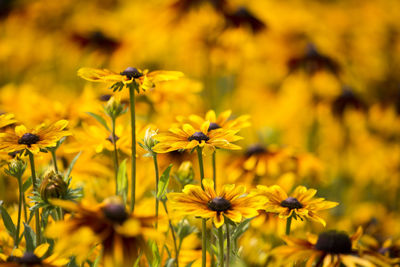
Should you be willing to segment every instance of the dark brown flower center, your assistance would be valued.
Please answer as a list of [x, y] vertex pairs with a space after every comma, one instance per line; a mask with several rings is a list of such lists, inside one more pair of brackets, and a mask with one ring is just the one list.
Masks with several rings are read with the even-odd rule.
[[102, 209], [106, 218], [113, 222], [121, 224], [128, 218], [128, 215], [126, 211], [124, 206], [120, 204], [108, 204]]
[[[111, 133], [109, 136], [110, 137], [108, 137], [105, 139], [109, 141], [113, 144], [114, 143], [114, 139]], [[119, 137], [115, 135], [115, 142], [119, 140]]]
[[346, 233], [342, 232], [338, 232], [334, 230], [326, 232], [320, 234], [318, 238], [317, 242], [315, 246], [315, 249], [329, 253], [336, 254], [348, 254], [352, 252], [352, 244], [350, 239]]
[[124, 71], [119, 74], [124, 75], [129, 78], [132, 79], [132, 78], [135, 79], [142, 77], [143, 75], [140, 71], [135, 68], [131, 67], [129, 67], [124, 70]]
[[279, 204], [283, 207], [286, 207], [290, 209], [290, 210], [295, 209], [299, 209], [303, 207], [303, 206], [296, 198], [292, 197], [288, 197], [288, 198], [284, 200]]
[[16, 256], [9, 256], [6, 261], [7, 262], [19, 262], [21, 258]]
[[25, 254], [19, 260], [18, 258], [18, 262], [23, 264], [30, 265], [41, 264], [41, 259], [34, 254], [35, 253], [29, 252], [25, 252]]
[[218, 123], [211, 122], [209, 126], [208, 131], [209, 131], [221, 128], [222, 127], [217, 124]]
[[208, 141], [209, 139], [209, 137], [202, 132], [195, 132], [193, 135], [188, 138], [188, 141], [197, 140], [199, 142], [203, 141], [201, 140]]
[[228, 210], [231, 208], [231, 204], [229, 201], [222, 197], [216, 197], [214, 198], [208, 202], [208, 206], [212, 211], [223, 212]]
[[249, 157], [253, 155], [263, 154], [263, 153], [267, 152], [267, 149], [263, 146], [259, 144], [256, 144], [249, 146], [246, 151], [246, 156]]
[[28, 146], [29, 148], [32, 144], [36, 144], [40, 140], [39, 136], [36, 135], [31, 133], [26, 133], [18, 140], [18, 144], [24, 144]]
[[110, 94], [105, 94], [100, 96], [97, 98], [101, 101], [106, 102], [113, 96]]

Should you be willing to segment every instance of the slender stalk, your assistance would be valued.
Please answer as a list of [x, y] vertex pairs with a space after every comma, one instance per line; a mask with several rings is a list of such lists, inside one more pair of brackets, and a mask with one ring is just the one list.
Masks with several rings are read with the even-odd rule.
[[25, 194], [26, 193], [22, 192], [22, 200], [24, 211], [24, 221], [27, 222], [28, 220], [27, 205], [25, 199]]
[[291, 227], [292, 216], [291, 216], [287, 218], [286, 227], [286, 235], [290, 235], [290, 231]]
[[116, 138], [115, 129], [116, 127], [115, 118], [113, 118], [111, 119], [112, 123], [112, 140], [114, 151], [114, 169], [115, 175], [116, 191], [116, 195], [118, 195], [118, 171], [119, 167], [118, 152], [116, 144]]
[[218, 232], [219, 250], [219, 267], [224, 267], [224, 238], [222, 226], [218, 228]]
[[[158, 228], [158, 224], [159, 206], [159, 201], [157, 197], [158, 193], [159, 174], [159, 172], [157, 158], [157, 153], [153, 153], [153, 159], [155, 171], [156, 181], [156, 198], [155, 207], [156, 221], [155, 225], [156, 231]], [[165, 204], [164, 205], [165, 207]]]
[[56, 153], [55, 149], [50, 149], [52, 157], [53, 165], [54, 165], [54, 169], [56, 172], [57, 173], [58, 173], [58, 169], [57, 162]]
[[[174, 227], [173, 229], [172, 221], [168, 218], [169, 225], [171, 232], [174, 244], [175, 252], [176, 261], [175, 259], [176, 267], [179, 267], [179, 250], [177, 244], [177, 240], [175, 234]], [[162, 201], [166, 214], [168, 215], [168, 210], [165, 201]]]
[[21, 218], [23, 199], [23, 194], [22, 181], [22, 177], [18, 177], [19, 194], [18, 213], [17, 225], [14, 243], [16, 248], [18, 248], [19, 242], [19, 236], [20, 230]]
[[[207, 236], [206, 219], [202, 219], [202, 267], [206, 267], [206, 256], [207, 240]], [[204, 178], [204, 168], [202, 154], [202, 149], [199, 145], [197, 148], [198, 159], [199, 163], [201, 182], [201, 186], [203, 190], [204, 188], [202, 182]]]
[[[215, 149], [212, 155], [212, 160], [213, 176], [214, 186], [214, 190], [216, 190], [216, 151]], [[211, 260], [211, 266], [213, 266], [215, 265], [215, 261], [214, 252], [212, 249], [210, 254]], [[211, 235], [211, 240], [210, 240], [212, 244], [215, 244], [215, 236], [213, 235]], [[213, 224], [212, 227], [214, 228]]]
[[214, 190], [216, 190], [216, 151], [215, 149], [212, 155], [212, 160], [213, 174]]
[[226, 229], [227, 247], [226, 265], [226, 267], [229, 267], [230, 263], [230, 254], [231, 250], [230, 237], [230, 232], [229, 225], [227, 222], [225, 223]]
[[134, 211], [135, 203], [135, 199], [136, 193], [135, 195], [136, 187], [136, 137], [135, 116], [135, 89], [138, 85], [134, 82], [128, 86], [129, 90], [130, 100], [130, 104], [131, 126], [131, 144], [132, 142], [131, 155], [131, 205], [130, 209], [132, 213]]
[[[38, 188], [37, 187], [36, 175], [34, 159], [34, 155], [29, 151], [28, 150], [29, 160], [30, 160], [31, 174], [32, 182], [33, 186], [33, 190], [37, 191]], [[35, 217], [36, 233], [36, 237], [37, 245], [40, 245], [41, 243], [41, 231], [39, 209], [36, 209], [35, 212]]]

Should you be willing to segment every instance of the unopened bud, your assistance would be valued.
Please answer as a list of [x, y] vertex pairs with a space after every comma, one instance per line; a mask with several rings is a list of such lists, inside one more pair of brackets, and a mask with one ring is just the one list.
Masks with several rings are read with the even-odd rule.
[[8, 169], [5, 170], [5, 172], [11, 176], [18, 178], [22, 177], [23, 173], [24, 173], [27, 166], [26, 162], [18, 158], [14, 159], [8, 163]]
[[115, 97], [111, 97], [104, 108], [107, 115], [114, 119], [121, 115], [125, 113], [126, 110], [123, 104], [122, 105], [120, 99], [115, 99]]
[[41, 197], [44, 201], [47, 201], [52, 198], [62, 198], [67, 194], [68, 186], [66, 182], [64, 180], [62, 175], [57, 173], [53, 170], [49, 170], [44, 176], [41, 182], [40, 189], [39, 189]]
[[194, 178], [194, 170], [191, 162], [189, 161], [184, 161], [180, 166], [176, 174], [177, 177], [180, 182], [184, 185], [188, 184], [192, 182]]

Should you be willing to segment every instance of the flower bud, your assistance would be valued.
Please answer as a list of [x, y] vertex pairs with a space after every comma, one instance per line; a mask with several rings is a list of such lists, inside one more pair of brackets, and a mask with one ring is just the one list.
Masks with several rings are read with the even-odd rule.
[[5, 170], [5, 172], [11, 176], [18, 178], [22, 177], [23, 173], [24, 173], [27, 166], [26, 162], [18, 158], [14, 159], [8, 163], [8, 169]]
[[184, 161], [180, 166], [176, 173], [176, 176], [182, 185], [186, 185], [191, 183], [193, 181], [194, 177], [194, 170], [191, 162], [189, 161]]
[[42, 199], [47, 202], [49, 199], [54, 198], [62, 198], [67, 195], [68, 186], [66, 182], [64, 180], [62, 175], [57, 173], [53, 170], [49, 170], [44, 176], [41, 182], [40, 188], [39, 191]]
[[150, 128], [149, 127], [146, 131], [143, 141], [143, 143], [139, 143], [142, 148], [149, 152], [148, 156], [150, 156], [154, 154], [153, 147], [159, 142], [154, 138], [157, 134], [157, 131]]
[[111, 97], [108, 101], [104, 109], [108, 116], [109, 116], [114, 119], [123, 114], [126, 112], [126, 108], [125, 110], [123, 103], [122, 105], [120, 99], [115, 99], [115, 97]]

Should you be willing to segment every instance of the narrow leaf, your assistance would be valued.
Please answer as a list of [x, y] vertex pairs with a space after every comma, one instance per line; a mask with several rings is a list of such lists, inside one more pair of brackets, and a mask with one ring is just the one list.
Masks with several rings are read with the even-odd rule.
[[24, 192], [25, 192], [29, 189], [32, 184], [32, 179], [28, 179], [23, 183], [22, 190]]
[[36, 246], [36, 237], [34, 232], [31, 227], [27, 224], [24, 223], [24, 234], [26, 241], [26, 250], [29, 252], [33, 252]]
[[128, 185], [128, 181], [126, 164], [127, 160], [125, 158], [119, 166], [118, 170], [117, 183], [117, 190], [119, 196], [120, 194], [123, 198], [125, 202], [126, 201], [127, 195]]
[[86, 112], [86, 113], [94, 118], [109, 131], [111, 132], [110, 128], [109, 128], [105, 119], [99, 115], [91, 112]]
[[167, 168], [162, 174], [158, 185], [158, 189], [157, 198], [161, 200], [165, 196], [169, 182], [170, 175], [170, 171], [172, 167], [172, 164], [170, 164]]
[[4, 225], [9, 233], [12, 237], [15, 237], [16, 228], [11, 218], [6, 209], [2, 206], [0, 206], [0, 211], [3, 221]]
[[75, 164], [82, 152], [82, 151], [78, 153], [74, 158], [70, 164], [66, 172], [65, 177], [65, 178], [69, 178], [70, 175]]

